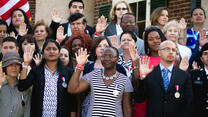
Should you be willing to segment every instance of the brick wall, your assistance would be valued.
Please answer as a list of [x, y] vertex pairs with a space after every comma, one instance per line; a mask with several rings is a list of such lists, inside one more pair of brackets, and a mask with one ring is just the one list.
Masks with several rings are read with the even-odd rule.
[[112, 0], [95, 0], [95, 4], [94, 15], [94, 23], [96, 24], [97, 23], [98, 15], [98, 6], [107, 4], [112, 3]]
[[190, 12], [191, 8], [191, 1], [189, 0], [168, 0], [169, 15], [170, 19], [178, 19], [178, 20], [182, 17], [184, 17], [186, 20], [186, 22], [190, 23], [190, 20], [191, 16], [190, 18], [191, 10]]
[[36, 0], [28, 0], [30, 8], [32, 20], [31, 23], [33, 26], [35, 22], [35, 10], [36, 4]]

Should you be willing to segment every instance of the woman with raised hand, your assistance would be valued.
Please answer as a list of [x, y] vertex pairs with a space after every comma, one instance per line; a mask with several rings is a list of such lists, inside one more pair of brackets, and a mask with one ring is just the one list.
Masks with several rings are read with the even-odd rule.
[[39, 66], [33, 67], [27, 76], [27, 72], [29, 64], [32, 60], [33, 52], [32, 53], [32, 48], [27, 48], [25, 52], [24, 53], [24, 66], [22, 71], [21, 74], [19, 83], [18, 88], [21, 92], [27, 89], [31, 86], [33, 86], [32, 89], [31, 111], [30, 117], [34, 117], [41, 117], [39, 116], [48, 117], [65, 117], [69, 116], [74, 117], [76, 116], [76, 100], [75, 96], [72, 95], [67, 92], [67, 86], [73, 72], [72, 70], [64, 66], [59, 58], [60, 52], [60, 45], [54, 40], [49, 39], [44, 43], [42, 52], [43, 54], [43, 59]]
[[30, 113], [30, 107], [31, 93], [30, 89], [26, 90], [23, 92], [18, 91], [19, 73], [21, 73], [22, 66], [22, 62], [20, 56], [17, 52], [9, 52], [5, 53], [2, 59], [2, 65], [0, 65], [0, 116], [3, 117], [7, 117], [11, 116], [16, 117], [29, 117]]
[[10, 22], [8, 33], [9, 31], [10, 36], [12, 36], [12, 35], [18, 39], [19, 42], [19, 39], [22, 38], [20, 37], [25, 35], [28, 34], [32, 34], [32, 30], [29, 19], [28, 18], [25, 12], [21, 9], [14, 9], [13, 11], [12, 9], [11, 16], [11, 24]]
[[70, 55], [70, 61], [69, 63], [72, 68], [70, 69], [74, 69], [76, 66], [76, 62], [75, 55], [81, 47], [82, 48], [86, 48], [89, 54], [92, 44], [92, 38], [86, 34], [77, 32], [77, 34], [73, 34], [65, 43], [64, 45], [68, 48], [69, 48], [70, 53], [69, 57]]
[[[101, 57], [103, 52], [106, 47], [111, 46], [111, 42], [105, 37], [103, 36], [102, 36], [95, 38], [93, 41], [92, 47], [91, 51], [90, 56], [91, 59], [89, 59], [93, 61], [91, 62], [87, 62], [85, 65], [83, 73], [83, 76], [88, 73], [92, 72], [93, 70], [97, 70], [104, 69], [104, 68], [101, 62]], [[88, 109], [90, 105], [90, 101], [91, 97], [90, 90], [84, 93], [85, 95], [83, 96], [84, 98], [84, 100], [82, 104], [82, 117], [86, 117]], [[122, 65], [116, 64], [116, 70], [121, 73], [126, 75], [126, 72]], [[85, 96], [87, 94], [86, 98]]]
[[[110, 21], [111, 22], [107, 23], [107, 19], [103, 16], [101, 16], [98, 20], [96, 27], [96, 33], [94, 33], [98, 35], [104, 32], [103, 36], [111, 36], [115, 35], [120, 36], [123, 31], [120, 25], [122, 16], [127, 13], [132, 13], [132, 11], [130, 5], [125, 1], [120, 1], [116, 3], [115, 4], [111, 9], [110, 14]], [[137, 29], [136, 27], [135, 32], [138, 36], [138, 28]]]
[[192, 53], [192, 55], [190, 59], [190, 63], [191, 65], [193, 61], [197, 61], [199, 50], [200, 52], [200, 48], [206, 43], [202, 44], [199, 44], [204, 41], [200, 40], [200, 36], [201, 32], [204, 32], [205, 36], [205, 41], [206, 39], [206, 35], [208, 38], [208, 30], [202, 28], [204, 28], [204, 23], [206, 19], [206, 14], [204, 9], [202, 8], [196, 7], [198, 8], [194, 8], [191, 12], [191, 20], [193, 24], [193, 27], [192, 28], [188, 28], [186, 32], [186, 38], [185, 36], [187, 43], [186, 41], [186, 46], [191, 49]]
[[76, 93], [74, 94], [80, 93], [87, 90], [87, 89], [91, 88], [91, 97], [92, 95], [90, 106], [87, 115], [87, 117], [96, 116], [116, 116], [121, 117], [125, 116], [130, 117], [132, 113], [131, 104], [130, 92], [134, 91], [133, 90], [130, 80], [130, 79], [123, 74], [116, 71], [116, 64], [119, 58], [118, 57], [118, 51], [116, 48], [112, 47], [106, 47], [103, 52], [102, 56], [101, 57], [101, 62], [104, 68], [100, 70], [96, 70], [87, 74], [83, 76], [81, 80], [79, 79], [80, 75], [83, 70], [84, 66], [87, 61], [89, 55], [87, 54], [87, 50], [80, 49], [76, 55], [77, 64], [76, 66], [76, 70], [73, 75], [71, 79], [68, 87], [68, 91], [71, 93]]
[[[150, 61], [149, 67], [154, 66], [154, 67], [158, 65], [160, 62], [160, 58], [158, 54], [159, 46], [162, 41], [166, 40], [166, 38], [162, 32], [159, 28], [160, 27], [155, 26], [151, 26], [151, 27], [146, 28], [144, 34], [144, 43], [145, 51], [146, 55], [141, 57], [149, 57]], [[146, 106], [147, 100], [144, 101], [138, 100], [136, 97], [135, 100], [133, 112], [133, 116], [136, 117], [145, 117], [146, 110]], [[132, 57], [130, 58], [137, 58], [137, 59], [132, 59], [133, 63], [132, 65], [134, 66], [133, 73], [132, 78], [133, 76], [133, 84], [134, 86], [139, 72], [137, 68], [139, 68], [138, 62], [138, 58], [139, 57], [134, 57], [135, 55], [135, 49], [131, 49], [130, 52]]]
[[[130, 53], [130, 49], [131, 47], [136, 48], [136, 45], [137, 39], [134, 33], [132, 32], [123, 32], [120, 37], [120, 41], [121, 43], [120, 48], [122, 49], [122, 53], [119, 55], [119, 59], [118, 64], [122, 65], [125, 68], [127, 75], [130, 79], [131, 81], [132, 79], [132, 71], [133, 73], [132, 64], [133, 66], [132, 61], [132, 59]], [[114, 44], [117, 43], [116, 38], [113, 38], [112, 40], [113, 46], [117, 47], [118, 49], [119, 47], [120, 46]], [[138, 56], [138, 53], [137, 54]]]
[[33, 55], [33, 59], [30, 64], [31, 67], [38, 65], [39, 65], [42, 59], [42, 55], [40, 54], [40, 50], [35, 39], [31, 34], [29, 34], [22, 36], [22, 37], [19, 42], [19, 53], [21, 58], [23, 58], [24, 53], [29, 45], [30, 47], [31, 45], [32, 50], [34, 51], [32, 57]]
[[192, 53], [191, 54], [191, 50], [189, 48], [178, 43], [179, 41], [180, 31], [181, 33], [180, 25], [176, 20], [172, 20], [168, 22], [167, 22], [164, 27], [163, 30], [164, 35], [166, 36], [167, 40], [170, 40], [174, 42], [177, 46], [179, 54], [181, 58], [182, 59], [187, 56], [189, 57], [187, 58], [190, 58]]

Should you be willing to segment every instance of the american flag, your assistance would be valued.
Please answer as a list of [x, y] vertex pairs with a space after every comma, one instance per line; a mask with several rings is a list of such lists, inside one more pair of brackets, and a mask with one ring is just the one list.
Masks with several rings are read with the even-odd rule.
[[17, 8], [21, 9], [26, 12], [28, 18], [31, 22], [31, 15], [29, 7], [29, 4], [27, 0], [0, 0], [0, 17], [7, 22], [8, 26], [9, 25], [11, 21], [11, 17], [10, 15], [12, 11], [12, 10]]

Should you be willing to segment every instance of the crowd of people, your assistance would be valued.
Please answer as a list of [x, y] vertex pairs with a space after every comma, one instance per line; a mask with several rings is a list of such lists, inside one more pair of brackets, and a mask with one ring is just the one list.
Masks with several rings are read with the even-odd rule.
[[[105, 117], [208, 117], [208, 31], [204, 27], [204, 23], [206, 19], [205, 9], [197, 7], [193, 9], [190, 14], [193, 27], [188, 28], [186, 19], [182, 18], [179, 20], [175, 19], [169, 20], [169, 11], [167, 7], [157, 7], [151, 14], [150, 21], [145, 29], [138, 29], [135, 16], [131, 9], [130, 5], [124, 1], [119, 1], [113, 5], [109, 14], [110, 18], [110, 23], [103, 15], [98, 19], [95, 27], [87, 26], [87, 21], [83, 13], [85, 6], [83, 0], [71, 0], [68, 5], [69, 16], [68, 22], [61, 24], [61, 17], [55, 8], [51, 13], [52, 20], [50, 26], [46, 25], [43, 20], [38, 21], [32, 26], [27, 17], [26, 13], [20, 9], [14, 9], [11, 13], [11, 23], [9, 26], [4, 20], [0, 19], [0, 117]], [[139, 30], [143, 30], [142, 37], [139, 37]]]

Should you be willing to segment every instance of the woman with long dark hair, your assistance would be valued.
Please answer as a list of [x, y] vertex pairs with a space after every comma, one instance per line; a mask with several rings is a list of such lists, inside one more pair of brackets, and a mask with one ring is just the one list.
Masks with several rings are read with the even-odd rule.
[[35, 58], [31, 61], [30, 66], [32, 66], [39, 65], [39, 64], [41, 61], [40, 55], [40, 51], [36, 41], [34, 37], [30, 34], [28, 34], [24, 36], [20, 39], [19, 44], [19, 53], [21, 58], [23, 58], [24, 52], [26, 51], [27, 47], [27, 46], [31, 46], [31, 48], [32, 48], [34, 52], [33, 53], [33, 58]]
[[18, 40], [18, 42], [20, 38], [26, 34], [32, 34], [32, 30], [30, 22], [25, 12], [21, 9], [14, 9], [13, 11], [12, 9], [11, 16], [11, 23], [10, 23], [8, 32], [11, 33], [13, 32], [15, 35], [14, 35]]
[[67, 90], [67, 86], [71, 76], [73, 72], [72, 70], [64, 66], [59, 58], [60, 52], [60, 45], [54, 40], [49, 39], [44, 43], [42, 52], [43, 54], [43, 59], [39, 66], [35, 67], [32, 68], [32, 69], [27, 76], [27, 72], [30, 61], [32, 61], [32, 48], [28, 47], [24, 53], [24, 58], [23, 69], [21, 73], [18, 89], [21, 91], [23, 91], [27, 89], [31, 86], [33, 86], [32, 89], [31, 117], [41, 117], [39, 116], [48, 117], [66, 117], [71, 115], [71, 116], [75, 117], [76, 107], [76, 98], [68, 93]]

